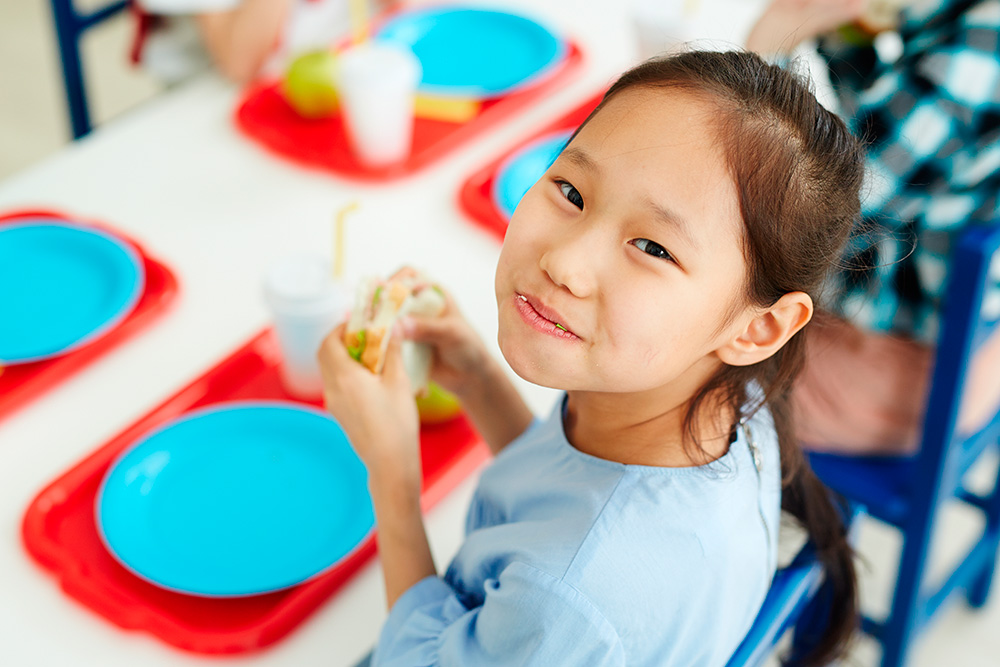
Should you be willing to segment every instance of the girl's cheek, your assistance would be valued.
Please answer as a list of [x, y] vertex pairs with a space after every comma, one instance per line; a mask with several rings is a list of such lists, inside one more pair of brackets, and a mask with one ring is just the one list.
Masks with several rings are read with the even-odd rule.
[[[530, 233], [526, 230], [514, 234], [510, 242], [508, 257], [509, 262], [519, 270], [529, 270], [538, 268], [546, 247], [543, 237], [536, 233]], [[508, 242], [505, 238], [505, 247]]]
[[514, 278], [519, 271], [523, 269], [524, 257], [523, 259], [524, 252], [523, 245], [517, 236], [509, 235], [505, 238], [497, 269], [498, 275], [502, 275], [509, 281]]
[[[633, 346], [644, 325], [638, 317], [617, 305], [612, 307], [607, 305], [599, 310], [595, 319], [598, 329], [599, 337], [604, 343], [606, 354], [619, 357]], [[604, 304], [614, 300], [613, 296], [609, 300], [606, 293]]]

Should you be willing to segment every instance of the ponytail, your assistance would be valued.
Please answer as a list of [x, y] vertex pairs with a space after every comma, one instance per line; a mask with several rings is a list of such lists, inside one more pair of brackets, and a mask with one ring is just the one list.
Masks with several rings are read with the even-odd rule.
[[[824, 585], [829, 594], [821, 599], [829, 605], [821, 635], [817, 637], [808, 637], [805, 642], [808, 651], [803, 655], [795, 655], [795, 664], [804, 667], [817, 667], [828, 664], [837, 657], [845, 654], [859, 621], [859, 607], [854, 552], [848, 538], [847, 513], [834, 498], [833, 492], [824, 485], [811, 469], [801, 449], [797, 446], [781, 447], [782, 468], [784, 475], [782, 486], [782, 509], [797, 520], [807, 534], [825, 573]], [[787, 398], [771, 405], [779, 438], [792, 435], [792, 422]]]

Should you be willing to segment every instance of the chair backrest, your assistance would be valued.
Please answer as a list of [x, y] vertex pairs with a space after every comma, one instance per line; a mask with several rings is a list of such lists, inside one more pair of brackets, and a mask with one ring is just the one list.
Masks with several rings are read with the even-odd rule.
[[776, 646], [787, 630], [794, 626], [810, 602], [816, 595], [823, 581], [823, 569], [812, 545], [807, 543], [797, 555], [791, 564], [783, 568], [776, 573], [764, 602], [750, 630], [727, 664], [727, 667], [754, 667], [763, 663], [774, 651]]
[[[809, 641], [821, 634], [826, 624], [827, 610], [822, 608], [827, 599], [823, 594], [825, 571], [812, 543], [807, 541], [789, 564], [776, 572], [764, 601], [749, 631], [728, 662], [726, 667], [758, 667], [766, 662], [774, 653], [779, 643], [788, 630], [793, 630], [805, 637], [805, 642], [793, 641], [790, 649], [791, 655], [800, 655], [810, 649]], [[856, 541], [859, 521], [865, 510], [859, 505], [838, 502], [848, 533], [848, 539], [853, 545]], [[801, 623], [813, 624], [803, 633]], [[810, 608], [815, 601], [820, 608]]]
[[970, 364], [977, 349], [996, 327], [998, 314], [991, 306], [1000, 295], [992, 293], [999, 288], [995, 269], [1000, 267], [997, 251], [1000, 247], [1000, 220], [993, 224], [973, 226], [964, 233], [952, 253], [944, 315], [936, 349], [936, 358], [923, 425], [921, 447], [917, 459], [916, 488], [936, 491], [914, 494], [910, 516], [917, 521], [940, 502], [941, 497], [951, 495], [956, 489], [964, 473], [986, 446], [995, 441], [1000, 425], [998, 418], [975, 434], [958, 433], [958, 421]]
[[132, 0], [114, 0], [88, 13], [79, 13], [72, 0], [50, 0], [61, 59], [64, 84], [72, 131], [74, 139], [82, 137], [91, 130], [91, 125], [80, 53], [80, 41], [83, 33], [127, 8]]

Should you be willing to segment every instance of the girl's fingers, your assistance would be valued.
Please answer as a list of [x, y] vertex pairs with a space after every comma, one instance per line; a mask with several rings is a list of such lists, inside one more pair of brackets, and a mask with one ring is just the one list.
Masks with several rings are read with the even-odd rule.
[[401, 342], [399, 336], [394, 335], [390, 337], [386, 352], [385, 362], [382, 371], [384, 378], [390, 383], [394, 383], [401, 380], [408, 382], [408, 378], [406, 372], [401, 350]]
[[399, 318], [396, 327], [402, 337], [408, 340], [421, 343], [428, 342], [428, 329], [426, 325], [426, 321], [410, 315]]
[[[346, 329], [346, 322], [334, 329], [323, 341], [317, 355], [322, 371], [332, 379], [336, 377], [362, 373], [370, 375], [370, 371], [351, 357], [344, 342], [344, 333]], [[389, 338], [385, 361], [383, 365], [382, 374], [393, 378], [400, 373], [406, 375], [400, 348], [400, 341], [401, 337], [393, 332]]]
[[390, 278], [390, 280], [402, 279], [415, 277], [419, 274], [413, 267], [407, 266], [403, 266], [394, 273]]
[[321, 367], [328, 366], [332, 369], [337, 369], [345, 366], [348, 362], [355, 363], [348, 353], [344, 341], [344, 333], [347, 327], [346, 322], [339, 325], [323, 340], [317, 354]]
[[456, 322], [451, 318], [446, 316], [438, 317], [424, 317], [408, 316], [401, 319], [400, 327], [405, 338], [414, 342], [436, 344], [455, 339], [455, 332]]
[[437, 288], [443, 296], [445, 301], [445, 307], [442, 314], [445, 315], [450, 315], [458, 313], [458, 307], [451, 293], [437, 286]]

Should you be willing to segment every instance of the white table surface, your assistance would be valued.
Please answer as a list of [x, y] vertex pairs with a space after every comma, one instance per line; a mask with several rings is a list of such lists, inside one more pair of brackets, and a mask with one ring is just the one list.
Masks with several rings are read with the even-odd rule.
[[[0, 183], [0, 211], [35, 207], [60, 209], [77, 216], [105, 221], [131, 236], [176, 273], [181, 289], [172, 309], [146, 329], [0, 423], [0, 665], [157, 666], [219, 663], [219, 659], [182, 652], [143, 632], [125, 632], [62, 593], [54, 577], [30, 559], [21, 544], [20, 527], [25, 508], [45, 485], [233, 350], [268, 323], [260, 289], [261, 274], [272, 261], [296, 252], [325, 251], [332, 246], [332, 212], [353, 199], [362, 205], [349, 222], [347, 278], [388, 273], [405, 262], [424, 268], [450, 290], [476, 328], [495, 347], [495, 307], [492, 285], [499, 244], [465, 218], [456, 205], [458, 188], [467, 176], [518, 141], [607, 85], [634, 57], [633, 33], [624, 5], [612, 0], [540, 0], [501, 3], [537, 12], [578, 40], [587, 55], [584, 70], [573, 82], [509, 121], [412, 177], [380, 186], [360, 185], [280, 161], [239, 135], [231, 120], [239, 90], [211, 75], [198, 79], [106, 125], [37, 166]], [[223, 658], [239, 665], [351, 665], [371, 647], [385, 616], [381, 575], [377, 558], [288, 636], [264, 651]], [[428, 514], [426, 526], [441, 571], [460, 544], [464, 512], [475, 482], [475, 474]], [[739, 43], [759, 1], [706, 0], [699, 24], [706, 36]], [[542, 414], [551, 406], [555, 393], [517, 380], [533, 410]]]

